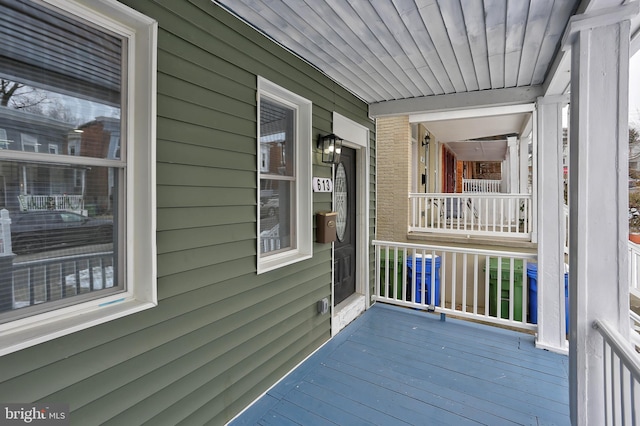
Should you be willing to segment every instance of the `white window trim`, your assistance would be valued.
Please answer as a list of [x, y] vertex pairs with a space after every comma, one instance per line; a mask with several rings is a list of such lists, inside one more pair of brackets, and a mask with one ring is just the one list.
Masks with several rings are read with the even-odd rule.
[[128, 38], [127, 123], [127, 140], [136, 142], [129, 143], [127, 157], [128, 164], [126, 182], [126, 238], [120, 243], [126, 246], [126, 291], [64, 308], [39, 314], [0, 325], [0, 355], [7, 354], [156, 306], [157, 300], [156, 198], [156, 91], [157, 57], [157, 22], [150, 18], [113, 0], [44, 0], [48, 3], [81, 18]]
[[260, 202], [257, 206], [257, 273], [259, 274], [292, 264], [312, 257], [313, 253], [312, 228], [312, 160], [312, 102], [259, 76], [257, 83], [258, 120], [257, 131], [257, 184], [258, 200], [260, 200], [260, 176], [261, 169], [260, 124], [259, 115], [261, 94], [288, 104], [294, 104], [297, 110], [296, 121], [295, 172], [296, 180], [295, 193], [294, 220], [296, 224], [295, 242], [292, 242], [292, 249], [266, 256], [261, 256], [260, 247], [261, 241], [259, 233], [260, 227]]

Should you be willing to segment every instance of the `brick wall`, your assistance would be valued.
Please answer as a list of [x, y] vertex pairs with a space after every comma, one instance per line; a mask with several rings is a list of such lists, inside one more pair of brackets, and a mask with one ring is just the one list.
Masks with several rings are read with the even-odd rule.
[[412, 156], [411, 151], [411, 134], [408, 116], [377, 118], [377, 162], [377, 222], [376, 239], [400, 242], [406, 242], [409, 212], [409, 204], [408, 195], [411, 189]]

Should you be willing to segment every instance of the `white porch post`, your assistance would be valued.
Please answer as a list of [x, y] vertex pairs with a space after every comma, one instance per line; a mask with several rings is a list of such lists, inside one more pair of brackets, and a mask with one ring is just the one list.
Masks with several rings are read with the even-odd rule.
[[517, 153], [517, 137], [511, 136], [507, 137], [508, 151], [508, 175], [509, 173], [508, 182], [508, 193], [517, 193], [519, 189], [519, 172], [518, 174], [519, 159]]
[[594, 320], [598, 319], [607, 323], [628, 338], [629, 334], [629, 302], [627, 245], [628, 231], [626, 206], [628, 202], [627, 176], [628, 172], [628, 152], [629, 18], [638, 12], [638, 2], [632, 2], [620, 7], [598, 10], [585, 15], [574, 16], [569, 23], [563, 44], [565, 49], [571, 49], [571, 62], [570, 193], [569, 198], [570, 214], [570, 333], [569, 346], [570, 408], [572, 425], [604, 425], [603, 367], [602, 362], [603, 350], [601, 336], [592, 327]]
[[523, 194], [527, 193], [528, 189], [528, 144], [529, 138], [521, 138], [519, 141], [518, 155], [519, 161], [519, 179], [520, 183], [519, 188], [519, 192]]
[[563, 190], [562, 185], [562, 109], [568, 100], [563, 96], [538, 98], [537, 127], [538, 131], [538, 235], [537, 303], [538, 309], [538, 331], [536, 346], [558, 352], [567, 353], [565, 316], [564, 269], [564, 240], [565, 230]]

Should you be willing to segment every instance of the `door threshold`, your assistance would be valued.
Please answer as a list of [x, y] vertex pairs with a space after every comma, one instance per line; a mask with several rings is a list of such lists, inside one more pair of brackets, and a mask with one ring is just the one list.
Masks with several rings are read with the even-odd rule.
[[354, 320], [366, 310], [366, 300], [364, 295], [356, 293], [354, 293], [334, 308], [331, 324], [332, 330], [332, 336], [334, 336], [341, 330]]

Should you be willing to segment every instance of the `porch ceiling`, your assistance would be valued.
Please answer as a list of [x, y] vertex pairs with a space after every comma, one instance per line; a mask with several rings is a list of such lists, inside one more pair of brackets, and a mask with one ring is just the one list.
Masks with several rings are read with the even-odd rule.
[[[593, 13], [600, 9], [622, 4], [625, 0], [370, 0], [212, 0], [264, 34], [310, 63], [369, 104], [371, 116], [414, 114], [421, 111], [444, 111], [489, 105], [513, 105], [533, 102], [538, 96], [565, 93], [569, 83], [569, 54], [560, 50], [563, 33], [571, 16], [578, 13]], [[632, 33], [637, 40], [640, 17], [632, 20]], [[446, 140], [465, 139], [469, 137], [446, 136]], [[481, 133], [472, 133], [471, 138], [481, 137]], [[460, 128], [471, 129], [475, 127], [466, 124]]]
[[[438, 140], [442, 142], [456, 142], [496, 136], [501, 136], [513, 134], [520, 134], [525, 126], [530, 116], [530, 113], [518, 113], [514, 114], [508, 114], [488, 116], [469, 117], [458, 119], [428, 121], [424, 123], [428, 130], [432, 133], [436, 135]], [[465, 160], [472, 161], [470, 158]]]
[[507, 145], [506, 140], [501, 140], [497, 141], [476, 141], [454, 142], [447, 143], [448, 147], [454, 152], [457, 160], [462, 161], [502, 161], [506, 159]]

